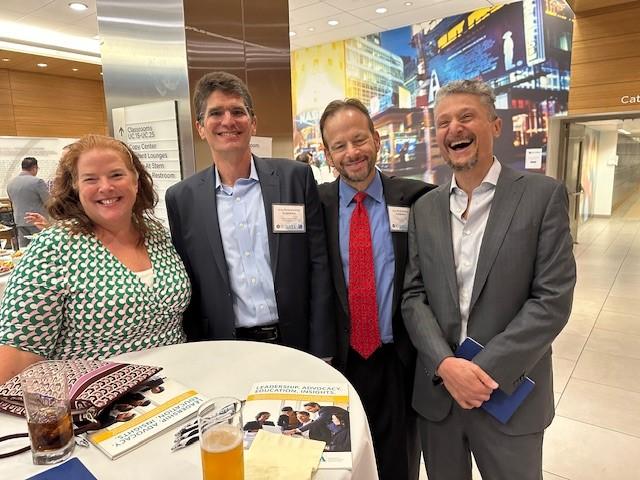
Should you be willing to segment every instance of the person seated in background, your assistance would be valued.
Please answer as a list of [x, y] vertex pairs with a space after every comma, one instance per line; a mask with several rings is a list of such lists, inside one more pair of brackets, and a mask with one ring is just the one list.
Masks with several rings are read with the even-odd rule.
[[268, 420], [270, 417], [270, 413], [265, 411], [258, 413], [255, 418], [255, 421], [251, 421], [246, 423], [243, 428], [244, 431], [249, 431], [253, 432], [261, 429], [265, 426], [275, 426], [273, 422]]
[[337, 412], [332, 415], [332, 422], [329, 426], [331, 433], [331, 438], [325, 447], [325, 451], [338, 452], [349, 452], [351, 449], [349, 416], [347, 412], [343, 413]]
[[133, 151], [120, 141], [100, 135], [88, 135], [71, 145], [59, 163], [48, 208], [50, 216], [57, 221], [36, 237], [9, 279], [0, 308], [0, 384], [31, 364], [44, 359], [103, 358], [147, 348], [183, 342], [182, 315], [190, 300], [191, 288], [185, 268], [170, 241], [168, 233], [152, 215], [157, 199], [151, 177]]

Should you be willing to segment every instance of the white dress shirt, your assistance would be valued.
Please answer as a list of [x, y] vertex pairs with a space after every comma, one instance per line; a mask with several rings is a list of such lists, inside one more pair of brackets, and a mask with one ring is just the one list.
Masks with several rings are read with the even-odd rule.
[[[460, 312], [462, 321], [459, 342], [462, 343], [467, 336], [467, 327], [469, 315], [469, 310], [480, 249], [497, 183], [501, 170], [501, 165], [495, 157], [493, 163], [480, 185], [473, 190], [470, 202], [467, 194], [458, 186], [454, 175], [451, 182], [450, 195], [451, 231], [459, 299]], [[466, 220], [462, 214], [466, 211]]]
[[278, 321], [278, 316], [273, 276], [271, 267], [265, 209], [258, 175], [252, 158], [249, 178], [238, 179], [233, 186], [223, 185], [216, 167], [215, 170], [217, 210], [220, 230], [232, 294], [236, 327], [251, 327], [274, 324]]

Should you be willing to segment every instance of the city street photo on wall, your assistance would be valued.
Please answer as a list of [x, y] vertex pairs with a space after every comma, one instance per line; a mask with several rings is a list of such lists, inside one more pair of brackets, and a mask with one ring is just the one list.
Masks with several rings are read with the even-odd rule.
[[310, 151], [321, 168], [326, 167], [318, 123], [324, 107], [335, 98], [356, 97], [368, 107], [381, 138], [378, 168], [389, 174], [417, 178], [439, 184], [448, 180], [450, 173], [438, 151], [433, 120], [433, 103], [438, 89], [453, 80], [479, 78], [491, 85], [497, 94], [496, 106], [503, 123], [503, 133], [496, 143], [495, 152], [501, 162], [520, 170], [525, 169], [526, 152], [541, 152], [541, 160], [527, 169], [542, 173], [546, 172], [546, 151], [549, 117], [567, 112], [573, 26], [573, 13], [564, 0], [523, 0], [369, 35], [298, 50], [292, 53], [292, 85], [295, 120], [294, 145], [296, 152]]

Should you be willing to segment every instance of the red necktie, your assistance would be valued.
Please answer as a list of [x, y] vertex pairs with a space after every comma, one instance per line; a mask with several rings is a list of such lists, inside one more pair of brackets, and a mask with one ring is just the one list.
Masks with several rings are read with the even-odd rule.
[[351, 347], [365, 359], [371, 356], [380, 345], [380, 337], [378, 319], [374, 264], [373, 259], [369, 219], [363, 202], [367, 194], [359, 191], [355, 196], [356, 206], [352, 214], [350, 224], [349, 257], [349, 281], [348, 289], [351, 324]]

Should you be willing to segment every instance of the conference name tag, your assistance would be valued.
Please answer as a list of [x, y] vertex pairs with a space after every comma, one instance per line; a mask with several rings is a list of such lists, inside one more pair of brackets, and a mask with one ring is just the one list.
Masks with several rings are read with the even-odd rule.
[[388, 212], [390, 228], [391, 232], [408, 232], [408, 226], [410, 207], [388, 206]]
[[273, 222], [273, 233], [306, 233], [305, 212], [305, 208], [304, 204], [272, 204]]

